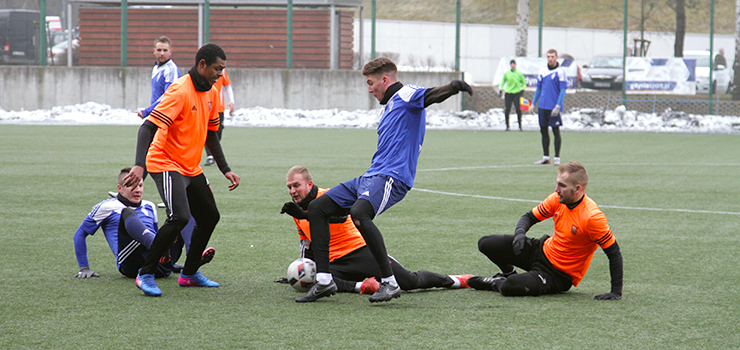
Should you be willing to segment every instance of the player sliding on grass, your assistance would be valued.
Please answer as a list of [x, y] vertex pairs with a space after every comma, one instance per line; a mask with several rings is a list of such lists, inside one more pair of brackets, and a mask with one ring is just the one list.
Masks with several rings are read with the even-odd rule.
[[[468, 284], [475, 289], [496, 291], [505, 296], [534, 296], [564, 292], [573, 286], [577, 286], [586, 273], [597, 246], [601, 247], [608, 257], [611, 279], [611, 292], [595, 296], [596, 300], [614, 300], [621, 299], [623, 282], [623, 259], [618, 245], [604, 214], [593, 200], [585, 194], [588, 178], [586, 170], [580, 163], [571, 162], [559, 166], [555, 191], [536, 207], [521, 217], [515, 229], [515, 235], [493, 235], [481, 237], [478, 244], [479, 250], [503, 271], [489, 278], [479, 276], [469, 277]], [[552, 237], [546, 235], [539, 239], [527, 238], [526, 233], [531, 226], [550, 217], [554, 219], [554, 233]], [[527, 273], [516, 274], [515, 266], [528, 271]]]
[[[365, 294], [373, 294], [380, 288], [375, 276], [379, 276], [380, 270], [365, 242], [349, 216], [329, 217], [332, 238], [329, 245], [330, 267], [334, 282], [337, 286], [338, 292], [359, 292]], [[311, 247], [311, 234], [307, 210], [310, 203], [317, 198], [322, 196], [327, 190], [320, 188], [313, 183], [311, 175], [307, 168], [300, 166], [294, 166], [288, 171], [286, 182], [292, 201], [284, 204], [281, 213], [286, 213], [292, 216], [296, 224], [301, 242], [301, 258], [315, 259]], [[402, 290], [410, 290], [420, 288], [467, 288], [467, 278], [473, 275], [457, 275], [447, 276], [423, 270], [412, 272], [408, 270], [392, 257], [388, 256], [392, 270]]]
[[317, 281], [305, 295], [295, 300], [299, 302], [310, 302], [335, 294], [338, 289], [332, 278], [330, 266], [330, 236], [329, 216], [350, 214], [379, 267], [381, 280], [380, 288], [369, 298], [370, 302], [386, 301], [400, 296], [401, 290], [391, 268], [382, 235], [373, 222], [374, 218], [401, 200], [413, 185], [418, 158], [423, 142], [425, 130], [425, 108], [433, 103], [438, 103], [463, 90], [472, 95], [473, 90], [467, 83], [457, 80], [445, 86], [426, 88], [410, 85], [405, 86], [398, 81], [396, 65], [389, 58], [381, 57], [366, 63], [362, 73], [368, 85], [368, 90], [383, 106], [377, 131], [378, 137], [377, 150], [366, 173], [332, 188], [322, 196], [311, 202], [308, 212], [315, 260], [317, 267]]
[[[77, 230], [74, 235], [75, 252], [80, 270], [74, 277], [81, 278], [99, 277], [99, 274], [90, 269], [87, 254], [86, 236], [94, 234], [100, 226], [115, 257], [119, 273], [134, 279], [147, 256], [148, 250], [157, 232], [158, 221], [156, 208], [152, 202], [142, 199], [143, 193], [143, 180], [133, 186], [122, 186], [122, 180], [131, 171], [130, 166], [122, 169], [118, 177], [118, 193], [115, 198], [105, 200], [95, 205], [91, 211]], [[174, 252], [179, 255], [182, 245], [172, 246], [173, 257], [168, 255], [159, 261], [155, 273], [155, 277], [167, 277], [176, 268], [173, 264], [179, 256], [174, 256]], [[206, 264], [212, 260], [215, 253], [215, 248], [208, 248], [202, 254], [200, 265]], [[194, 222], [192, 221], [182, 230], [188, 247]]]
[[203, 147], [208, 146], [220, 170], [230, 182], [229, 190], [233, 190], [239, 186], [240, 177], [231, 171], [226, 161], [216, 132], [219, 127], [219, 116], [216, 110], [221, 99], [217, 90], [211, 89], [212, 85], [221, 75], [226, 65], [226, 54], [217, 44], [206, 44], [197, 51], [194, 65], [187, 74], [176, 81], [168, 88], [161, 101], [140, 127], [138, 136], [135, 165], [124, 180], [124, 185], [130, 186], [141, 181], [145, 168], [150, 173], [169, 212], [169, 216], [152, 243], [150, 252], [136, 279], [136, 285], [148, 296], [159, 296], [163, 294], [154, 280], [155, 266], [193, 215], [195, 222], [190, 249], [178, 281], [181, 286], [218, 287], [218, 283], [208, 279], [198, 271], [201, 256], [220, 217], [212, 191], [200, 165]]

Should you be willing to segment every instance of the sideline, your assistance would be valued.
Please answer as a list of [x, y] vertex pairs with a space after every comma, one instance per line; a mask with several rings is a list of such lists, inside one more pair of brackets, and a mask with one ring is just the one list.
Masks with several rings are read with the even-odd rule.
[[[629, 207], [624, 206], [597, 205], [601, 208], [607, 208], [631, 210], [661, 211], [666, 212], [702, 213], [705, 214], [734, 215], [740, 215], [740, 212], [713, 211], [703, 210], [678, 209], [666, 208]], [[541, 203], [541, 200], [532, 200], [502, 197], [478, 195], [473, 195], [432, 190], [417, 188], [412, 188], [412, 190], [436, 194], [464, 197], [487, 199], [503, 200], [508, 201], [535, 203]]]

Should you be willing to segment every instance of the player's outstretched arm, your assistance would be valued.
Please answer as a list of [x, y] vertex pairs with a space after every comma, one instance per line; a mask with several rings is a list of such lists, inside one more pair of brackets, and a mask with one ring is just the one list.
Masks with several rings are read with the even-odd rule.
[[461, 91], [468, 92], [472, 97], [473, 91], [472, 87], [465, 82], [460, 80], [454, 80], [449, 84], [441, 86], [435, 87], [430, 88], [426, 90], [424, 100], [424, 106], [425, 108], [434, 103], [440, 103], [444, 101], [451, 96], [456, 94]]
[[623, 276], [623, 260], [617, 241], [612, 245], [604, 250], [610, 262], [611, 288], [611, 292], [595, 296], [595, 300], [618, 300], [622, 298]]

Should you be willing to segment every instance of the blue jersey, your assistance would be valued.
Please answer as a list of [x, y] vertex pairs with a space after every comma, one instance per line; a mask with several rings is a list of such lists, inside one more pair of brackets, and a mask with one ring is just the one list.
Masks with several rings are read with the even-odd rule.
[[418, 159], [424, 139], [426, 122], [424, 103], [426, 88], [413, 85], [405, 85], [392, 96], [381, 111], [381, 116], [377, 130], [378, 136], [378, 143], [377, 150], [372, 159], [371, 166], [363, 176], [370, 176], [381, 174], [393, 177], [401, 181], [409, 187], [413, 186]]
[[[103, 201], [94, 206], [90, 212], [74, 234], [74, 239], [75, 251], [79, 266], [89, 266], [87, 255], [87, 247], [85, 239], [88, 235], [92, 235], [101, 227], [110, 248], [116, 258], [118, 268], [121, 264], [118, 257], [119, 251], [118, 232], [120, 223], [121, 211], [127, 206], [114, 197]], [[135, 211], [147, 229], [152, 233], [156, 233], [158, 229], [158, 221], [156, 207], [151, 201], [146, 200], [142, 200], [141, 205], [137, 207], [128, 207]], [[139, 246], [131, 248], [134, 249]]]
[[560, 67], [550, 70], [547, 66], [540, 69], [537, 82], [537, 90], [535, 93], [537, 105], [539, 109], [548, 110], [552, 110], [556, 105], [560, 105], [560, 111], [565, 110], [563, 103], [566, 89], [567, 89], [567, 79], [565, 71]]
[[171, 84], [181, 76], [178, 66], [170, 59], [165, 63], [161, 65], [157, 64], [153, 67], [151, 83], [152, 89], [150, 106], [143, 110], [142, 111], [143, 116], [147, 117], [159, 102], [167, 89]]

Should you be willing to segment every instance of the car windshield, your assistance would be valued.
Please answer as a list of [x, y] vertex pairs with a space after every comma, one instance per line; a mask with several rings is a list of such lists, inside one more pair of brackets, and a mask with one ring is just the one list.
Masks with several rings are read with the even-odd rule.
[[622, 68], [622, 57], [600, 57], [598, 56], [593, 58], [589, 67], [592, 68]]
[[710, 66], [709, 61], [710, 60], [708, 56], [709, 55], [705, 56], [686, 56], [683, 58], [690, 59], [695, 59], [696, 61], [697, 67], [708, 67]]

